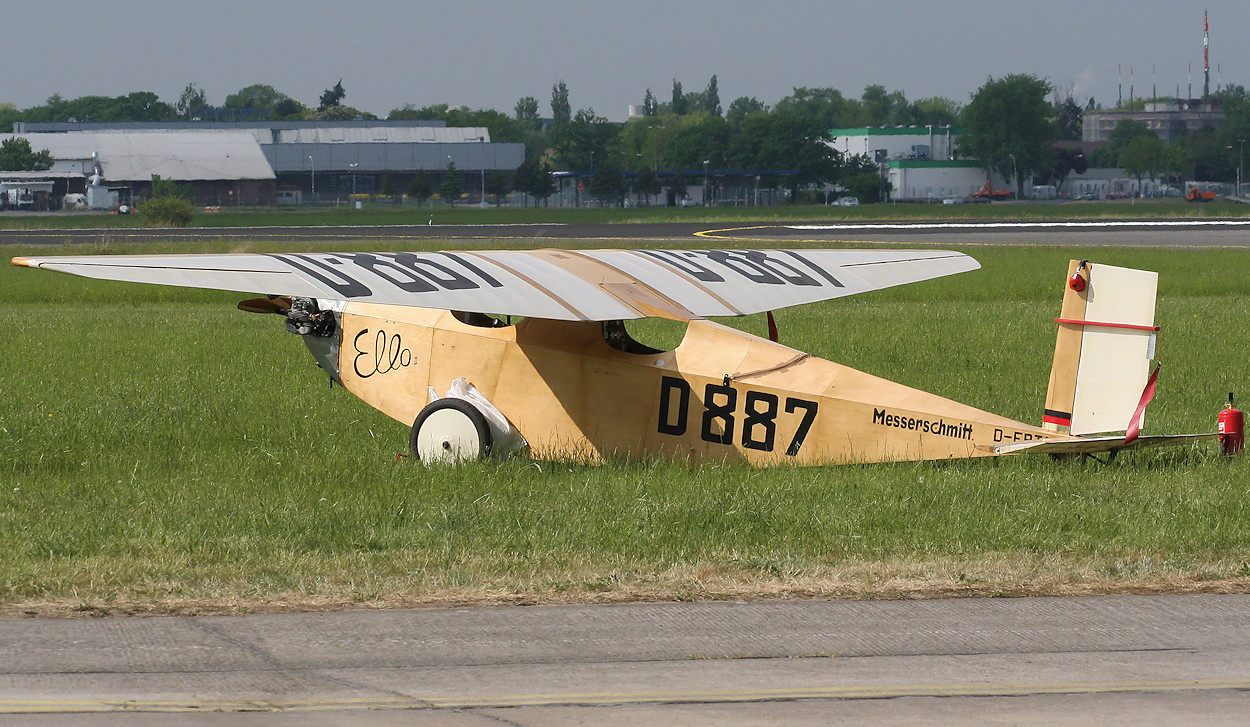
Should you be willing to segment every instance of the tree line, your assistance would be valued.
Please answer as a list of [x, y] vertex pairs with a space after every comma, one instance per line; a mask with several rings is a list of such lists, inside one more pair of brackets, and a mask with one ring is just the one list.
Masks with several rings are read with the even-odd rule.
[[[980, 160], [987, 172], [997, 171], [1021, 189], [1026, 178], [1061, 185], [1069, 173], [1091, 166], [1121, 167], [1134, 176], [1184, 176], [1215, 181], [1235, 179], [1250, 130], [1250, 95], [1234, 84], [1219, 92], [1225, 126], [1192, 133], [1165, 144], [1139, 122], [1122, 122], [1109, 143], [1086, 158], [1073, 148], [1056, 142], [1080, 140], [1083, 113], [1097, 107], [1092, 98], [1082, 106], [1038, 76], [1018, 74], [987, 80], [966, 105], [939, 96], [910, 101], [900, 92], [869, 84], [856, 99], [832, 88], [797, 88], [771, 106], [745, 95], [723, 106], [716, 75], [700, 91], [686, 90], [677, 78], [663, 101], [647, 88], [640, 103], [642, 114], [617, 124], [588, 108], [575, 109], [567, 85], [561, 79], [552, 86], [547, 116], [534, 96], [518, 98], [512, 113], [439, 104], [419, 107], [409, 104], [391, 110], [385, 119], [443, 120], [449, 126], [486, 126], [494, 142], [525, 142], [526, 160], [513, 176], [491, 175], [487, 182], [497, 196], [514, 188], [540, 200], [554, 191], [550, 173], [556, 169], [585, 173], [591, 196], [618, 202], [628, 190], [647, 195], [658, 193], [660, 185], [681, 188], [693, 177], [773, 172], [760, 183], [788, 187], [793, 194], [812, 185], [839, 184], [867, 202], [876, 199], [880, 187], [876, 162], [863, 156], [844, 158], [829, 146], [831, 129], [894, 126], [950, 126], [962, 129], [958, 154]], [[379, 118], [343, 103], [347, 95], [341, 80], [323, 93], [313, 108], [268, 85], [254, 84], [227, 96], [221, 107], [209, 104], [205, 91], [192, 82], [172, 105], [145, 91], [117, 97], [90, 96], [66, 100], [55, 94], [43, 105], [23, 110], [0, 104], [0, 129], [10, 130], [15, 121], [346, 120]], [[429, 183], [419, 177], [412, 185], [428, 189]]]

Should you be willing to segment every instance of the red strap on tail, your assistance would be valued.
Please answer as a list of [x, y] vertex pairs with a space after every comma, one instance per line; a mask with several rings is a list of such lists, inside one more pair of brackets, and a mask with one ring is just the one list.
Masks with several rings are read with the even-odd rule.
[[1130, 421], [1126, 431], [1125, 444], [1129, 444], [1138, 438], [1144, 419], [1144, 413], [1147, 405], [1154, 398], [1160, 366], [1156, 365], [1154, 372], [1150, 376], [1141, 396], [1138, 406]]
[[772, 312], [770, 310], [767, 314], [768, 333], [769, 339], [773, 342], [778, 342], [778, 329]]

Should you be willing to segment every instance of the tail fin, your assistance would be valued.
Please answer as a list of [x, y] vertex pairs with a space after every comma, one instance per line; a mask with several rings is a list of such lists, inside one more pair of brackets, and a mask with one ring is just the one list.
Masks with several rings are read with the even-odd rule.
[[1149, 374], [1150, 359], [1154, 356], [1156, 326], [1154, 320], [1157, 273], [1073, 260], [1070, 264], [1061, 311], [1056, 346], [1043, 419], [1043, 428], [1058, 433], [1084, 434], [1125, 430], [1134, 416]]

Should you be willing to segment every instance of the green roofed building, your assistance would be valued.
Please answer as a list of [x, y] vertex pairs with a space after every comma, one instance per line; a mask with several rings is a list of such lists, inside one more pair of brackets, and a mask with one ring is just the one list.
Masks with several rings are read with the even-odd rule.
[[983, 189], [988, 179], [993, 190], [1011, 188], [999, 175], [987, 173], [978, 161], [958, 158], [958, 138], [967, 131], [958, 127], [926, 125], [928, 126], [851, 128], [830, 130], [833, 147], [845, 156], [866, 156], [881, 166], [889, 182], [889, 198], [893, 201], [920, 201], [939, 202], [949, 197], [966, 198]]

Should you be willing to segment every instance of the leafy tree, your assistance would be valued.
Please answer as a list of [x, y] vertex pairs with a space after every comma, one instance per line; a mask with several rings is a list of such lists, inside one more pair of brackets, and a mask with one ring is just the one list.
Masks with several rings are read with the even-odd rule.
[[666, 169], [703, 170], [705, 160], [711, 168], [723, 168], [726, 164], [729, 139], [729, 126], [722, 117], [711, 115], [703, 110], [683, 117], [665, 117], [665, 145], [659, 160]]
[[538, 131], [541, 127], [541, 119], [539, 115], [539, 103], [537, 99], [531, 96], [526, 96], [518, 100], [515, 107], [515, 116], [518, 126], [522, 129], [528, 131]]
[[1063, 102], [1055, 104], [1055, 115], [1059, 140], [1078, 141], [1082, 138], [1082, 130], [1084, 110], [1069, 94]]
[[535, 182], [539, 167], [539, 162], [536, 158], [527, 156], [520, 166], [514, 169], [512, 187], [524, 195], [523, 204], [528, 207], [528, 200], [536, 183]]
[[1178, 182], [1187, 169], [1192, 167], [1193, 161], [1183, 140], [1178, 139], [1169, 144], [1163, 156], [1161, 170], [1171, 184]]
[[337, 105], [313, 111], [308, 111], [302, 115], [305, 120], [322, 121], [336, 121], [367, 120], [376, 119], [375, 115], [349, 106]]
[[454, 206], [455, 201], [459, 198], [463, 190], [462, 182], [455, 166], [454, 162], [449, 162], [444, 174], [444, 178], [440, 186], [439, 192], [444, 202]]
[[1215, 133], [1216, 144], [1224, 149], [1223, 160], [1213, 160], [1212, 166], [1221, 169], [1218, 179], [1229, 181], [1237, 179], [1240, 170], [1243, 183], [1245, 182], [1246, 158], [1246, 142], [1250, 140], [1250, 95], [1244, 87], [1236, 84], [1230, 84], [1219, 92], [1221, 111], [1224, 115], [1224, 125]]
[[255, 84], [243, 88], [233, 94], [227, 95], [223, 107], [229, 109], [257, 109], [269, 117], [278, 116], [277, 107], [285, 101], [294, 101], [290, 97], [269, 85], [261, 84]]
[[830, 144], [827, 130], [809, 119], [785, 110], [780, 110], [772, 114], [769, 139], [764, 148], [768, 155], [765, 160], [773, 163], [761, 167], [771, 169], [793, 169], [797, 173], [790, 179], [792, 193], [796, 192], [799, 186], [834, 182], [838, 178], [840, 170], [840, 160], [837, 153]]
[[0, 103], [0, 133], [11, 133], [14, 122], [22, 120], [22, 114], [13, 103]]
[[912, 102], [910, 114], [916, 124], [920, 125], [945, 126], [954, 126], [958, 124], [962, 109], [961, 105], [954, 101], [943, 97], [929, 97]]
[[502, 172], [491, 172], [487, 174], [485, 182], [485, 192], [495, 198], [495, 206], [500, 206], [503, 197], [513, 190], [513, 175]]
[[674, 198], [679, 200], [686, 197], [688, 193], [687, 181], [684, 173], [679, 170], [674, 176], [669, 179], [668, 186]]
[[99, 96], [87, 96], [65, 101], [58, 93], [49, 97], [44, 105], [31, 108], [17, 114], [13, 120], [21, 120], [37, 122], [60, 121], [99, 121], [103, 122], [122, 121], [162, 121], [174, 119], [177, 115], [173, 107], [159, 100], [156, 94], [148, 92], [135, 92], [114, 98]]
[[388, 120], [412, 119], [421, 120], [442, 120], [450, 127], [486, 127], [493, 141], [508, 142], [525, 141], [526, 131], [518, 120], [501, 112], [493, 110], [473, 110], [441, 104], [417, 108], [408, 103], [403, 106], [388, 113]]
[[497, 142], [516, 142], [525, 140], [525, 134], [517, 120], [507, 114], [489, 109], [473, 110], [460, 107], [449, 110], [446, 119], [449, 127], [484, 127], [488, 130], [490, 138]]
[[644, 97], [643, 106], [643, 112], [644, 116], [655, 116], [659, 113], [658, 104], [649, 87], [647, 89]]
[[767, 106], [753, 97], [739, 97], [730, 104], [728, 111], [726, 115], [731, 124], [739, 123], [746, 115], [759, 111], [768, 111]]
[[318, 111], [324, 111], [330, 108], [340, 106], [342, 101], [346, 94], [340, 79], [333, 88], [325, 90], [320, 97]]
[[54, 163], [49, 150], [45, 149], [38, 152], [33, 151], [28, 138], [14, 136], [0, 142], [0, 171], [41, 171], [50, 169]]
[[700, 109], [718, 117], [722, 114], [722, 109], [718, 90], [717, 75], [712, 75], [706, 88], [702, 95], [701, 99]]
[[1121, 155], [1118, 162], [1127, 174], [1136, 178], [1140, 190], [1143, 177], [1156, 178], [1157, 174], [1165, 165], [1166, 144], [1154, 134], [1147, 136], [1141, 136], [1134, 138], [1125, 151]]
[[824, 88], [794, 88], [792, 94], [780, 100], [772, 110], [810, 119], [814, 126], [824, 129], [860, 127], [868, 124], [867, 114], [860, 103], [843, 97], [839, 90]]
[[190, 184], [182, 184], [169, 180], [164, 179], [158, 174], [151, 175], [151, 194], [152, 198], [159, 198], [172, 197], [189, 200], [193, 197], [193, 189]]
[[648, 166], [642, 166], [635, 174], [632, 185], [635, 193], [646, 195], [648, 204], [652, 202], [652, 197], [661, 191], [661, 185], [659, 180], [654, 171]]
[[902, 92], [887, 92], [883, 86], [874, 84], [866, 87], [861, 97], [861, 102], [867, 115], [869, 125], [876, 126], [885, 126], [904, 125], [912, 123], [911, 108]]
[[182, 93], [174, 108], [179, 117], [186, 119], [190, 119], [200, 114], [208, 107], [206, 93], [193, 83], [189, 83]]
[[839, 183], [853, 196], [865, 203], [876, 203], [881, 201], [881, 191], [882, 187], [880, 174], [876, 171], [862, 171], [845, 178]]
[[382, 176], [379, 192], [382, 196], [391, 198], [392, 203], [396, 204], [400, 201], [397, 197], [394, 179], [390, 173], [386, 173]]
[[1091, 155], [1091, 163], [1096, 167], [1114, 167], [1118, 165], [1120, 156], [1126, 151], [1134, 139], [1146, 137], [1157, 137], [1144, 121], [1132, 120], [1121, 120], [1110, 132], [1108, 145], [1095, 150]]
[[555, 185], [551, 167], [546, 161], [540, 161], [535, 158], [528, 158], [517, 169], [514, 173], [514, 188], [526, 195], [526, 206], [528, 206], [528, 198], [532, 197], [537, 200], [545, 200], [555, 192]]
[[390, 111], [387, 117], [388, 120], [446, 120], [450, 111], [449, 104], [439, 104], [420, 107], [416, 107], [411, 104], [404, 104], [404, 106]]
[[274, 105], [274, 116], [280, 119], [297, 118], [302, 116], [307, 108], [301, 103], [292, 98], [287, 98]]
[[1230, 152], [1236, 153], [1236, 149], [1231, 151], [1212, 129], [1204, 129], [1187, 135], [1184, 140], [1188, 155], [1193, 162], [1193, 179], [1209, 181], [1233, 179], [1237, 170], [1230, 162]]
[[571, 119], [571, 107], [569, 102], [567, 86], [563, 80], [559, 80], [553, 87], [551, 100], [552, 120], [553, 127], [560, 127], [568, 123]]
[[594, 166], [593, 158], [603, 162], [607, 160], [616, 139], [617, 127], [605, 118], [595, 115], [593, 109], [584, 109], [578, 111], [571, 121], [554, 131], [552, 141], [557, 161], [564, 168], [588, 170]]
[[432, 194], [432, 188], [428, 177], [424, 171], [418, 171], [409, 186], [406, 194], [410, 198], [416, 199], [418, 203], [422, 203], [428, 199]]
[[614, 160], [608, 159], [596, 166], [595, 172], [590, 181], [590, 193], [592, 197], [616, 206], [620, 205], [623, 201], [627, 187], [623, 173]]
[[1022, 196], [1024, 179], [1043, 167], [1048, 157], [1050, 146], [1057, 136], [1055, 126], [1049, 119], [1051, 108], [1045, 99], [1051, 88], [1045, 80], [1028, 74], [1012, 74], [996, 80], [991, 78], [974, 95], [963, 116], [968, 132], [961, 139], [959, 152], [977, 159], [987, 171], [995, 171], [1007, 178], [1014, 179], [1018, 197]]
[[1049, 183], [1054, 185], [1057, 190], [1061, 190], [1067, 176], [1074, 172], [1079, 174], [1086, 172], [1090, 165], [1088, 158], [1077, 148], [1057, 147], [1052, 150], [1052, 155], [1045, 167], [1040, 170], [1040, 175], [1047, 179]]
[[758, 170], [772, 168], [765, 154], [765, 146], [772, 131], [773, 114], [762, 109], [739, 115], [731, 106], [729, 117], [730, 133], [726, 153], [728, 160], [727, 166], [732, 169], [743, 170]]
[[682, 89], [682, 84], [674, 78], [669, 109], [670, 113], [679, 116], [689, 113], [689, 105]]

